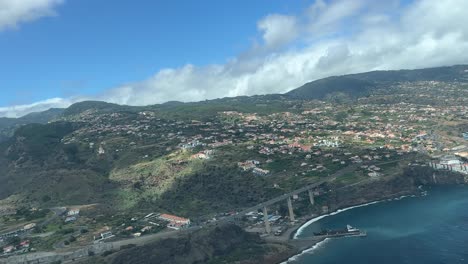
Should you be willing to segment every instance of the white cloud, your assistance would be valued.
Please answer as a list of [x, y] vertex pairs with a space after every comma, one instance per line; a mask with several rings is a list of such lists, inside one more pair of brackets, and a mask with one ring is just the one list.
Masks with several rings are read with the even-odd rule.
[[276, 14], [271, 14], [259, 21], [257, 26], [259, 30], [263, 33], [262, 37], [266, 47], [274, 49], [282, 46], [289, 43], [294, 40], [297, 36], [297, 31], [296, 18], [292, 16], [288, 16]]
[[11, 28], [16, 28], [21, 23], [32, 21], [46, 16], [52, 16], [56, 14], [54, 10], [55, 7], [63, 2], [63, 0], [0, 0], [0, 31]]
[[62, 108], [67, 107], [73, 103], [79, 101], [79, 99], [74, 99], [54, 98], [41, 101], [31, 104], [11, 106], [9, 107], [0, 107], [0, 116], [5, 117], [19, 117], [34, 112], [38, 112], [47, 110], [51, 108]]
[[310, 21], [310, 28], [314, 34], [323, 33], [327, 31], [331, 31], [336, 28], [339, 24], [345, 20], [358, 14], [361, 9], [370, 4], [363, 0], [355, 0], [351, 1], [347, 0], [332, 1], [331, 3], [327, 3], [322, 0], [318, 0], [309, 8], [308, 13], [308, 17]]
[[[333, 75], [353, 73], [381, 69], [419, 68], [468, 63], [468, 17], [461, 10], [468, 10], [468, 1], [460, 0], [419, 0], [407, 5], [400, 5], [394, 1], [379, 5], [370, 0], [325, 2], [318, 0], [311, 8], [295, 17], [278, 15], [267, 16], [259, 22], [259, 34], [264, 40], [264, 44], [246, 55], [240, 56], [224, 64], [203, 66], [187, 65], [172, 69], [164, 69], [143, 81], [125, 84], [98, 95], [94, 99], [123, 104], [138, 105], [152, 104], [175, 100], [182, 101], [196, 101], [228, 96], [281, 93], [297, 87], [309, 81]], [[21, 111], [8, 108], [0, 108], [0, 115], [20, 115], [28, 111], [26, 106], [22, 106]], [[58, 103], [62, 106], [77, 100], [63, 99]], [[277, 49], [292, 42], [301, 44]], [[348, 25], [352, 25], [352, 30], [348, 31]]]

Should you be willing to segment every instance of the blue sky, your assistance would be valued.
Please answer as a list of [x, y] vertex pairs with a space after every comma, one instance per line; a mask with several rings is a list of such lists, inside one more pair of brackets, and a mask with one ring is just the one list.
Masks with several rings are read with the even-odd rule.
[[93, 94], [120, 84], [139, 80], [147, 77], [162, 68], [175, 67], [189, 63], [199, 65], [222, 63], [249, 47], [256, 36], [256, 24], [258, 19], [269, 13], [284, 12], [296, 12], [305, 6], [306, 2], [266, 1], [219, 1], [215, 0], [195, 1], [157, 1], [151, 0], [137, 1], [124, 0], [114, 1], [70, 0], [56, 7], [57, 16], [44, 18], [34, 22], [22, 24], [16, 29], [0, 32], [0, 72], [4, 73], [0, 79], [1, 94], [0, 105], [24, 104], [59, 96], [68, 96], [76, 94]]
[[286, 1], [282, 0], [202, 1], [121, 0], [117, 1], [67, 0], [2, 0], [0, 4], [0, 116], [20, 116], [33, 111], [41, 111], [51, 107], [64, 107], [82, 100], [102, 100], [122, 104], [141, 105], [159, 103], [170, 100], [192, 101], [231, 96], [285, 92], [312, 80], [332, 75], [382, 69], [416, 68], [464, 63], [468, 60], [468, 20], [463, 12], [468, 6], [467, 0], [447, 0], [382, 1], [362, 0], [308, 0]]

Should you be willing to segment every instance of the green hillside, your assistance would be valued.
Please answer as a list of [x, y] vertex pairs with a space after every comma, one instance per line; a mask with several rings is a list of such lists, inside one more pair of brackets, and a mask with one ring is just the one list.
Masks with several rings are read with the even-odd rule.
[[417, 82], [431, 81], [444, 82], [459, 82], [468, 83], [468, 65], [460, 65], [458, 66], [444, 67], [410, 70], [384, 71], [374, 71], [370, 72], [331, 77], [307, 83], [302, 86], [285, 94], [294, 99], [302, 99], [306, 100], [315, 99], [331, 99], [335, 98], [354, 99], [372, 94], [376, 90], [383, 89], [396, 84], [408, 82], [412, 83]]
[[[460, 135], [466, 126], [466, 115], [463, 109], [468, 103], [468, 86], [464, 83], [465, 65], [444, 68], [408, 71], [375, 72], [328, 78], [307, 84], [285, 95], [273, 95], [243, 96], [187, 103], [175, 102], [146, 106], [124, 106], [102, 102], [88, 101], [75, 104], [65, 110], [55, 109], [13, 120], [3, 119], [7, 127], [24, 119], [33, 123], [16, 126], [0, 145], [0, 203], [44, 207], [72, 204], [102, 203], [115, 210], [137, 210], [162, 211], [188, 216], [201, 217], [214, 212], [222, 212], [251, 205], [325, 177], [349, 165], [352, 157], [359, 156], [366, 161], [372, 156], [385, 161], [413, 155], [409, 148], [423, 148], [422, 157], [429, 153], [441, 154], [443, 149], [449, 149], [463, 143]], [[368, 171], [361, 170], [338, 178], [335, 184], [343, 184], [368, 179]], [[244, 171], [239, 164], [254, 160], [258, 163], [257, 168], [269, 171], [265, 177], [256, 175], [249, 169]], [[435, 131], [437, 142], [425, 143], [412, 141], [422, 131]], [[400, 172], [399, 166], [391, 166], [383, 174], [389, 177]], [[306, 146], [305, 150], [294, 146]], [[351, 99], [355, 104], [346, 104]]]
[[22, 117], [18, 118], [8, 118], [4, 117], [0, 118], [0, 142], [6, 140], [13, 135], [14, 131], [18, 128], [23, 125], [35, 123], [43, 124], [55, 119], [59, 117], [63, 113], [63, 109], [56, 108], [52, 108], [42, 112], [31, 113]]

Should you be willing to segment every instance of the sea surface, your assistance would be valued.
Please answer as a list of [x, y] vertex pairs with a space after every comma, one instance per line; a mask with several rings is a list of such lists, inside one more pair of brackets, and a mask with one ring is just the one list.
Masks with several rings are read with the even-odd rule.
[[322, 229], [342, 229], [348, 224], [367, 232], [367, 237], [352, 237], [333, 239], [328, 239], [303, 253], [290, 259], [287, 263], [296, 264], [318, 264], [341, 263], [351, 264], [358, 263], [373, 263], [384, 264], [411, 263], [417, 264], [468, 263], [468, 187], [439, 187], [426, 190], [427, 196], [408, 197], [397, 200], [386, 201], [355, 208], [322, 218], [301, 228], [296, 237], [300, 238], [311, 237], [313, 233]]

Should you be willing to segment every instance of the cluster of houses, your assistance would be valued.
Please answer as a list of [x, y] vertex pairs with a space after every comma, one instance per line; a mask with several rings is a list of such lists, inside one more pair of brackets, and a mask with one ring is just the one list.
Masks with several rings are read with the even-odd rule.
[[[430, 162], [429, 164], [433, 169], [440, 170], [447, 170], [456, 172], [468, 175], [468, 159], [464, 157], [463, 153], [460, 159], [455, 155], [445, 155], [437, 159]], [[468, 157], [468, 155], [465, 156]]]
[[72, 209], [70, 209], [67, 211], [66, 212], [64, 220], [65, 223], [69, 223], [74, 222], [78, 219], [80, 211], [80, 209], [74, 208]]
[[[189, 159], [207, 160], [213, 157], [213, 149], [229, 145], [248, 144], [248, 150], [254, 150], [261, 155], [257, 158], [262, 160], [265, 155], [271, 162], [271, 155], [290, 155], [296, 153], [306, 153], [310, 160], [313, 154], [319, 158], [327, 158], [332, 155], [348, 145], [373, 146], [396, 151], [399, 155], [413, 151], [432, 152], [444, 149], [432, 135], [425, 123], [432, 119], [455, 113], [467, 112], [467, 106], [430, 106], [405, 103], [393, 104], [375, 104], [362, 102], [344, 117], [339, 119], [334, 116], [339, 111], [348, 111], [348, 109], [337, 109], [335, 105], [323, 102], [299, 113], [285, 112], [263, 115], [232, 111], [220, 112], [217, 117], [209, 121], [185, 120], [162, 120], [150, 111], [141, 112], [137, 119], [128, 124], [111, 125], [112, 118], [104, 116], [99, 117], [96, 126], [88, 127], [89, 132], [100, 132], [125, 133], [136, 136], [132, 146], [139, 146], [138, 138], [144, 140], [141, 133], [154, 134], [161, 138], [179, 143], [167, 150], [184, 149], [191, 151], [197, 149]], [[348, 157], [331, 156], [333, 163], [344, 165], [348, 162], [353, 163], [362, 163], [369, 160], [378, 160], [384, 157], [389, 158], [390, 153], [381, 155], [352, 155]], [[237, 163], [239, 168], [255, 175], [264, 176], [272, 173], [268, 170], [260, 167], [256, 159]], [[320, 163], [313, 165], [303, 161], [300, 166], [309, 171], [325, 171], [329, 165]], [[378, 177], [383, 172], [370, 168], [367, 174], [371, 177]], [[145, 143], [152, 138], [159, 139], [156, 137], [147, 137]]]
[[36, 223], [28, 223], [30, 224], [26, 224], [23, 228], [20, 228], [15, 230], [0, 234], [0, 244], [3, 243], [10, 238], [15, 237], [17, 237], [27, 232], [34, 230], [32, 229], [36, 227]]
[[337, 140], [330, 140], [326, 139], [324, 140], [320, 140], [316, 143], [314, 145], [318, 147], [323, 147], [336, 148], [340, 147], [340, 142]]
[[[125, 119], [125, 113], [109, 113], [98, 115], [83, 113], [81, 121], [88, 121], [89, 126], [82, 128], [65, 139], [68, 141], [91, 135], [111, 137], [117, 135], [125, 135], [132, 138], [131, 146], [151, 145], [162, 140], [172, 143], [166, 150], [170, 152], [179, 149], [185, 149], [193, 152], [190, 159], [206, 160], [213, 157], [213, 149], [231, 145], [248, 145], [248, 150], [253, 150], [260, 155], [252, 159], [282, 159], [274, 155], [284, 156], [301, 153], [314, 155], [318, 158], [324, 158], [349, 146], [365, 147], [370, 146], [395, 151], [400, 155], [409, 152], [418, 151], [426, 153], [447, 152], [452, 143], [438, 139], [430, 131], [430, 123], [448, 117], [453, 120], [464, 118], [468, 112], [468, 107], [445, 95], [444, 104], [437, 105], [406, 103], [385, 104], [375, 103], [379, 96], [385, 97], [385, 95], [376, 95], [372, 97], [360, 99], [359, 103], [352, 107], [323, 102], [315, 102], [305, 103], [299, 111], [293, 110], [269, 114], [243, 113], [235, 111], [219, 112], [205, 121], [189, 120], [173, 120], [159, 118], [157, 112], [147, 111], [140, 112], [136, 118]], [[415, 88], [426, 92], [420, 94], [431, 97], [435, 95], [440, 84], [423, 82], [419, 84], [412, 83], [411, 87], [401, 84], [402, 97], [413, 94]], [[355, 153], [348, 157], [330, 157], [335, 164], [362, 163], [368, 160], [378, 160], [388, 154], [363, 156]], [[273, 173], [250, 161], [238, 162], [239, 168], [257, 175], [268, 175]], [[308, 161], [299, 164], [300, 166], [314, 171], [323, 171], [331, 167], [327, 164], [310, 165]], [[369, 169], [368, 175], [375, 178], [382, 173], [377, 170]], [[454, 93], [460, 92], [460, 88], [455, 85], [446, 87]], [[102, 143], [95, 142], [95, 146], [102, 146]], [[113, 152], [106, 146], [106, 153]], [[340, 118], [336, 113], [343, 113]], [[116, 119], [123, 121], [116, 123]], [[390, 95], [396, 97], [401, 95]]]
[[[30, 248], [30, 241], [28, 240], [23, 240], [18, 243], [19, 244], [11, 245], [6, 245], [2, 247], [3, 252], [2, 255], [20, 254], [23, 253], [29, 252]], [[0, 235], [0, 243], [2, 244], [6, 244], [8, 240], [14, 237], [20, 237], [20, 235], [30, 231], [34, 228], [36, 227], [36, 223], [30, 223], [28, 224], [27, 224], [22, 228], [15, 231], [10, 232]]]
[[252, 171], [253, 174], [260, 176], [265, 176], [269, 174], [270, 172], [269, 170], [263, 169], [257, 167], [260, 163], [259, 161], [255, 160], [248, 160], [244, 162], [238, 162], [238, 167], [242, 169], [244, 171]]
[[199, 141], [200, 140], [195, 139], [188, 142], [187, 142], [183, 144], [181, 144], [181, 148], [184, 149], [189, 149], [194, 148], [198, 146], [205, 146], [206, 144]]
[[99, 243], [105, 240], [111, 239], [119, 235], [123, 235], [126, 236], [130, 235], [133, 237], [140, 237], [144, 235], [160, 229], [154, 227], [160, 227], [165, 225], [168, 228], [178, 230], [188, 228], [191, 224], [189, 219], [173, 215], [167, 214], [150, 213], [139, 220], [136, 216], [131, 218], [131, 224], [122, 224], [122, 226], [112, 231], [110, 226], [105, 226], [99, 230], [96, 230], [94, 234], [94, 243]]
[[[428, 127], [423, 123], [432, 119], [452, 115], [462, 115], [467, 112], [468, 107], [455, 105], [435, 106], [419, 105], [406, 103], [390, 104], [383, 104], [365, 103], [373, 98], [363, 100], [343, 118], [336, 118], [335, 114], [340, 111], [344, 112], [350, 110], [325, 102], [316, 102], [299, 113], [287, 112], [274, 113], [269, 115], [261, 115], [254, 113], [242, 113], [234, 111], [221, 112], [215, 117], [208, 121], [186, 120], [165, 120], [157, 117], [157, 113], [150, 111], [145, 111], [138, 113], [138, 117], [127, 120], [124, 113], [109, 113], [96, 115], [86, 112], [79, 117], [81, 121], [88, 121], [89, 125], [82, 128], [64, 139], [67, 143], [79, 140], [80, 136], [85, 141], [93, 135], [124, 135], [131, 136], [133, 140], [129, 145], [137, 147], [141, 144], [151, 144], [151, 140], [169, 140], [177, 144], [167, 148], [168, 152], [177, 149], [192, 149], [200, 146], [204, 148], [208, 147], [212, 149], [228, 145], [251, 142], [258, 148], [258, 153], [264, 155], [283, 154], [287, 155], [296, 152], [308, 152], [314, 147], [336, 149], [349, 144], [379, 145], [389, 149], [399, 150], [403, 152], [418, 151], [434, 151], [439, 148], [437, 144], [432, 144], [425, 131]], [[112, 146], [116, 149], [103, 150], [102, 143], [89, 143], [100, 147], [96, 151], [102, 154], [118, 150], [127, 146]], [[193, 154], [192, 159], [209, 159], [211, 155], [204, 150]], [[430, 84], [422, 84], [418, 89], [432, 89]], [[417, 148], [411, 146], [414, 142], [419, 143], [424, 142]], [[255, 172], [262, 175], [266, 172], [256, 168]], [[115, 123], [116, 118], [125, 122]]]
[[361, 168], [368, 171], [368, 173], [367, 175], [372, 178], [376, 178], [380, 176], [382, 176], [381, 169], [381, 168], [375, 165], [362, 165]]
[[28, 240], [24, 240], [19, 243], [20, 244], [14, 245], [9, 245], [5, 246], [2, 248], [3, 252], [2, 255], [7, 255], [24, 253], [28, 252], [30, 248], [30, 241]]
[[105, 226], [107, 227], [105, 227], [97, 232], [94, 236], [94, 243], [99, 243], [101, 242], [115, 237], [115, 236], [112, 231], [111, 231], [109, 227]]
[[243, 171], [249, 171], [256, 167], [256, 166], [260, 164], [260, 162], [256, 160], [248, 160], [244, 162], [238, 162], [237, 166], [238, 165]]
[[204, 150], [194, 154], [191, 157], [191, 159], [201, 159], [206, 160], [211, 158], [214, 153], [214, 150], [210, 150], [210, 149], [208, 150]]

